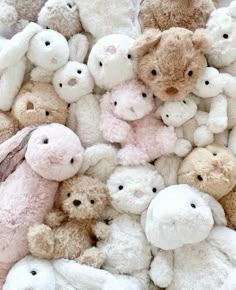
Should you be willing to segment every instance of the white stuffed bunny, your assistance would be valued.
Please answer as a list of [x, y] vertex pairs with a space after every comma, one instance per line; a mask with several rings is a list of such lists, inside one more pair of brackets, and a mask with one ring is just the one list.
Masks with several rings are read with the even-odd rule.
[[102, 38], [94, 45], [90, 53], [88, 60], [88, 67], [95, 81], [95, 84], [100, 88], [105, 90], [109, 90], [123, 82], [127, 80], [135, 79], [136, 75], [136, 63], [133, 57], [130, 52], [131, 48], [134, 43], [134, 39], [126, 35], [112, 34], [114, 35], [109, 35]]
[[140, 217], [142, 213], [148, 206], [150, 202], [159, 191], [164, 188], [164, 182], [162, 178], [158, 173], [153, 166], [149, 165], [144, 166], [130, 167], [118, 167], [111, 176], [107, 183], [111, 196], [113, 209], [107, 211], [104, 215], [108, 221], [110, 228], [110, 237], [105, 241], [98, 242], [97, 247], [101, 249], [106, 255], [106, 257], [103, 268], [114, 274], [125, 274], [138, 279], [140, 284], [137, 289], [147, 290], [150, 282], [147, 275], [151, 260], [151, 248], [145, 237], [140, 221]]
[[28, 49], [31, 38], [43, 29], [40, 26], [34, 23], [30, 23], [23, 31], [18, 33], [9, 40], [2, 37], [0, 37], [0, 90], [1, 94], [0, 101], [0, 110], [7, 111], [11, 108], [14, 98], [17, 94], [23, 82], [26, 68], [26, 62], [25, 55]]
[[152, 201], [147, 211], [145, 219], [143, 220], [147, 238], [154, 247], [153, 252], [155, 256], [150, 269], [150, 275], [155, 284], [168, 290], [204, 290], [202, 289], [232, 290], [236, 290], [236, 233], [230, 229], [225, 227], [226, 223], [224, 212], [220, 204], [210, 196], [195, 189], [187, 185], [175, 185], [162, 190]]

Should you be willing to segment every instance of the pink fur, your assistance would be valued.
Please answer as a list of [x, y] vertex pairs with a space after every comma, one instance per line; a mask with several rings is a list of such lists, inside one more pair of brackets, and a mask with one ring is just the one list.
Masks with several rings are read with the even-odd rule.
[[[25, 156], [25, 161], [18, 166], [14, 172], [9, 175], [5, 181], [0, 184], [0, 196], [1, 200], [0, 207], [0, 290], [2, 286], [7, 273], [11, 266], [20, 259], [28, 254], [27, 237], [28, 227], [36, 223], [42, 223], [45, 216], [52, 208], [59, 181], [62, 181], [75, 175], [78, 171], [82, 162], [83, 149], [79, 139], [70, 129], [58, 124], [49, 124], [51, 125], [42, 126], [36, 129], [31, 135], [27, 148]], [[25, 135], [21, 132], [7, 141], [9, 145], [9, 153], [14, 148], [11, 144], [18, 144], [20, 139]], [[0, 150], [4, 161], [4, 156], [7, 156], [7, 147], [3, 143], [2, 148], [0, 144]], [[70, 162], [73, 157], [73, 163]], [[2, 153], [5, 149], [5, 154]]]
[[113, 143], [120, 143], [122, 148], [118, 153], [119, 163], [123, 165], [134, 165], [143, 164], [154, 160], [162, 155], [173, 153], [177, 139], [174, 128], [164, 126], [162, 122], [156, 118], [153, 112], [156, 107], [155, 100], [151, 91], [144, 86], [140, 81], [132, 80], [121, 85], [106, 94], [101, 101], [101, 129], [105, 139]]

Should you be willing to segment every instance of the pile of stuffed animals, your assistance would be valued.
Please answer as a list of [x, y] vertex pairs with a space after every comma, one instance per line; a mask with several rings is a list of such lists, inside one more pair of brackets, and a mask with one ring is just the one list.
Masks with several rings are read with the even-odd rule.
[[24, 0], [0, 0], [0, 290], [236, 290], [236, 33], [236, 1], [232, 1], [228, 7], [220, 8], [217, 0]]

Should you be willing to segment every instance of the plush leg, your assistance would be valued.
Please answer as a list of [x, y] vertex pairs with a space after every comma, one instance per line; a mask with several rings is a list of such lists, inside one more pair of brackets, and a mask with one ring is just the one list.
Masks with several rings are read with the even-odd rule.
[[124, 166], [133, 166], [141, 164], [144, 164], [149, 161], [149, 158], [147, 154], [139, 148], [133, 145], [127, 145], [118, 152], [118, 158], [119, 164], [123, 165]]
[[228, 148], [236, 155], [236, 127], [234, 127], [230, 133], [229, 136], [228, 144]]
[[180, 157], [184, 157], [192, 150], [192, 146], [190, 142], [188, 140], [184, 139], [178, 139], [176, 143], [175, 150], [175, 154]]
[[100, 268], [103, 264], [105, 260], [105, 254], [103, 254], [98, 248], [92, 247], [94, 248], [87, 249], [81, 256], [77, 258], [78, 259], [76, 260], [82, 264], [96, 268]]

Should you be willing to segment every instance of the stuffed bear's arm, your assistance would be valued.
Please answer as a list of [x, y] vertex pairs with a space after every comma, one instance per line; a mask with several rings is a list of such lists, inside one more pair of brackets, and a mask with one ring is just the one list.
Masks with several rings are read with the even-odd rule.
[[173, 252], [171, 251], [157, 250], [155, 254], [155, 257], [151, 265], [150, 272], [150, 276], [155, 285], [164, 288], [168, 287], [171, 283], [173, 279], [174, 274], [173, 263]]
[[225, 253], [232, 262], [236, 267], [236, 232], [224, 226], [215, 226], [211, 232], [208, 238], [209, 243], [214, 246], [218, 248], [221, 252]]
[[63, 211], [59, 210], [52, 210], [47, 216], [45, 219], [45, 224], [49, 226], [50, 228], [54, 228], [59, 226], [65, 221], [67, 217], [65, 213]]
[[108, 238], [110, 233], [109, 226], [106, 224], [102, 222], [98, 222], [92, 226], [92, 231], [96, 238], [100, 240], [104, 240]]

